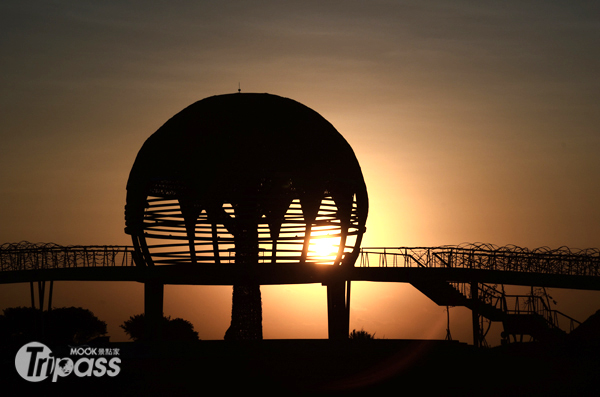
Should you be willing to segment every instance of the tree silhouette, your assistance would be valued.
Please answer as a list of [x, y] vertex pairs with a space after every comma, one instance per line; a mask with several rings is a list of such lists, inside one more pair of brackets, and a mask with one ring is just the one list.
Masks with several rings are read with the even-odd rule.
[[0, 315], [0, 338], [3, 344], [13, 343], [18, 344], [41, 338], [42, 313], [40, 310], [29, 307], [14, 307], [4, 309], [3, 315]]
[[80, 344], [86, 343], [94, 339], [107, 333], [107, 326], [105, 322], [98, 319], [90, 310], [79, 307], [64, 307], [51, 310], [47, 314], [47, 325], [48, 335], [50, 339], [57, 343], [63, 343], [67, 344], [71, 343]]
[[0, 317], [0, 337], [3, 343], [24, 343], [33, 340], [41, 340], [55, 344], [80, 344], [87, 343], [97, 337], [105, 335], [107, 331], [106, 323], [98, 319], [90, 310], [79, 307], [71, 307], [55, 308], [49, 311], [43, 311], [29, 307], [16, 307], [5, 309]]
[[[188, 321], [181, 318], [172, 319], [169, 317], [163, 316], [162, 323], [162, 339], [169, 341], [190, 341], [199, 340], [198, 333], [194, 329], [193, 325]], [[143, 341], [145, 338], [145, 318], [144, 314], [138, 314], [131, 317], [120, 326], [133, 341]]]

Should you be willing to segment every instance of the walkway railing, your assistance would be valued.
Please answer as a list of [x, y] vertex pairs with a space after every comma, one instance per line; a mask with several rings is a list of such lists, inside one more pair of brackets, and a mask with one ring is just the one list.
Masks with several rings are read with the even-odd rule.
[[[573, 250], [566, 247], [551, 249], [544, 247], [531, 250], [514, 246], [499, 247], [488, 244], [467, 244], [458, 246], [377, 248], [362, 248], [357, 267], [413, 267], [436, 268], [457, 268], [491, 270], [524, 272], [563, 275], [600, 276], [600, 249]], [[133, 266], [133, 246], [60, 246], [52, 243], [44, 244], [34, 244], [27, 242], [0, 245], [0, 271], [85, 267], [118, 266]]]
[[0, 271], [10, 271], [67, 268], [94, 267], [133, 266], [133, 247], [129, 246], [60, 246], [52, 243], [44, 244], [34, 244], [26, 242], [11, 244], [4, 244], [0, 246]]
[[524, 272], [561, 275], [600, 276], [600, 249], [573, 250], [566, 247], [555, 249], [544, 247], [531, 250], [524, 248], [513, 246], [498, 247], [490, 244], [465, 244], [457, 246], [423, 247], [373, 248], [362, 248], [358, 266], [365, 267], [415, 267], [438, 268], [457, 268], [491, 270]]

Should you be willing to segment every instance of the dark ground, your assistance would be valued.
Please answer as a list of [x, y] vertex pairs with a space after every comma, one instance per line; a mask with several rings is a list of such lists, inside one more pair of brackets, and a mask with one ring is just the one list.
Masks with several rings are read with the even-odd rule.
[[[80, 378], [72, 374], [53, 383], [48, 379], [34, 384], [19, 377], [14, 365], [14, 357], [20, 346], [1, 350], [0, 379], [4, 389], [0, 395], [127, 395], [136, 396], [165, 395], [223, 395], [275, 392], [279, 394], [333, 394], [390, 395], [523, 396], [600, 395], [600, 348], [591, 346], [523, 344], [489, 349], [476, 349], [463, 343], [442, 341], [382, 340], [335, 343], [326, 340], [270, 340], [246, 343], [219, 341], [202, 341], [194, 343], [167, 343], [151, 346], [135, 343], [110, 343], [106, 346], [120, 349], [121, 371], [116, 377]], [[51, 347], [56, 356], [61, 356], [60, 349]]]

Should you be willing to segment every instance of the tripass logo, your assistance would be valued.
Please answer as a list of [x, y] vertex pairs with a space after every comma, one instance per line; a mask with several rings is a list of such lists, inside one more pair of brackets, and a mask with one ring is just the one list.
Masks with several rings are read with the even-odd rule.
[[[30, 342], [19, 349], [15, 358], [15, 363], [16, 369], [22, 378], [31, 382], [40, 382], [51, 376], [52, 382], [56, 382], [58, 377], [65, 377], [74, 372], [77, 377], [100, 377], [106, 375], [113, 377], [119, 374], [121, 359], [117, 357], [119, 353], [118, 349], [110, 349], [85, 347], [71, 348], [70, 356], [93, 356], [80, 358], [75, 361], [68, 357], [54, 357], [52, 351], [46, 346], [39, 342]], [[110, 356], [105, 358], [103, 355]]]

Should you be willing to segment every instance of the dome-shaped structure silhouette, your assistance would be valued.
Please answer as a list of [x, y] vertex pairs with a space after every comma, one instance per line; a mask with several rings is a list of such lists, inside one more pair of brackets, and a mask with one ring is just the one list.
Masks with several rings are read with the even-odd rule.
[[[210, 97], [194, 103], [170, 119], [146, 141], [137, 156], [127, 183], [126, 232], [131, 235], [137, 251], [140, 265], [223, 263], [247, 264], [260, 263], [294, 263], [353, 264], [357, 256], [367, 216], [368, 206], [367, 191], [359, 164], [350, 146], [331, 124], [313, 110], [293, 100], [273, 95], [237, 93]], [[318, 248], [323, 241], [336, 247], [334, 253]]]

